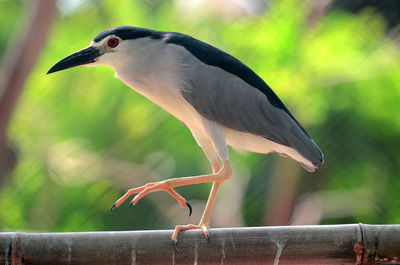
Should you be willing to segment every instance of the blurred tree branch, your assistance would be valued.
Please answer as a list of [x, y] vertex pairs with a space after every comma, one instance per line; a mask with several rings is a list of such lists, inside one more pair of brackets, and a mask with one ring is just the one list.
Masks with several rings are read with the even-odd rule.
[[2, 78], [0, 82], [0, 183], [4, 180], [6, 175], [12, 170], [17, 161], [15, 153], [7, 144], [7, 130], [11, 115], [15, 107], [25, 82], [35, 63], [45, 43], [50, 26], [56, 13], [56, 1], [52, 0], [37, 0], [28, 2], [26, 10], [20, 20], [22, 27], [14, 33], [12, 40], [9, 44], [8, 49], [3, 59], [2, 70]]
[[269, 211], [264, 222], [267, 225], [288, 225], [292, 216], [293, 208], [298, 190], [299, 182], [301, 178], [302, 169], [296, 162], [285, 159], [279, 159], [277, 164], [279, 175], [274, 174], [274, 180], [271, 186], [271, 192], [269, 195], [269, 200], [270, 202], [268, 206]]

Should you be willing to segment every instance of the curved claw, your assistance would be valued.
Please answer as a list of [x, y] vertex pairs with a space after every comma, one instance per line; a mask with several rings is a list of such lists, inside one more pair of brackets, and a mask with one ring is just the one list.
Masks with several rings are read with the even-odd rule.
[[116, 207], [116, 203], [113, 203], [110, 209], [110, 213], [112, 213], [114, 207]]
[[204, 235], [208, 242], [209, 238], [209, 235], [208, 226], [204, 225], [202, 225], [201, 228], [204, 234]]
[[189, 209], [189, 216], [191, 216], [192, 212], [192, 208], [190, 204], [187, 202], [185, 202], [187, 206]]
[[131, 201], [129, 205], [129, 209], [130, 208], [134, 205], [133, 201]]
[[173, 240], [173, 242], [174, 248], [176, 252], [179, 252], [177, 240]]
[[194, 229], [202, 229], [203, 232], [206, 239], [208, 240], [209, 238], [209, 230], [208, 232], [209, 226], [205, 224], [194, 225], [192, 224], [187, 224], [189, 225], [180, 225], [176, 226], [171, 238], [176, 244], [177, 242], [178, 234], [182, 231]]

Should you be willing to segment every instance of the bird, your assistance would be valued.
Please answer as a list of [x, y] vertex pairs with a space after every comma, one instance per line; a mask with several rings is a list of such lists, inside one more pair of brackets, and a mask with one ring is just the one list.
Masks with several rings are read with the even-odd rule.
[[224, 182], [233, 176], [227, 145], [236, 149], [258, 153], [275, 153], [295, 160], [308, 171], [313, 172], [320, 165], [324, 163], [324, 155], [314, 141], [263, 79], [238, 59], [215, 47], [183, 33], [171, 32], [128, 26], [119, 26], [102, 31], [91, 42], [89, 46], [66, 57], [55, 64], [47, 73], [48, 74], [80, 65], [89, 66], [103, 65], [110, 66], [121, 81], [181, 121], [190, 131], [211, 165], [212, 173], [196, 176], [172, 178], [157, 182], [151, 182], [139, 187], [130, 189], [112, 205], [111, 209], [118, 207], [131, 196], [135, 195], [131, 201], [129, 207], [137, 204], [140, 199], [152, 192], [161, 191], [168, 192], [183, 208], [188, 207], [191, 215], [192, 210], [189, 203], [173, 189], [177, 187], [202, 183], [212, 183], [211, 190], [202, 216], [198, 224], [177, 225], [171, 238], [176, 244], [180, 230], [201, 229], [207, 239], [209, 236], [209, 224], [218, 191]]

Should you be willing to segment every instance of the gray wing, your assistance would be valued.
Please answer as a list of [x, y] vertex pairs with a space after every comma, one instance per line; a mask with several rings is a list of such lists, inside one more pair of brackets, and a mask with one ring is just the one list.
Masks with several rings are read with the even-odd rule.
[[307, 159], [315, 165], [322, 163], [322, 154], [317, 146], [297, 121], [293, 117], [286, 108], [281, 108], [271, 104], [266, 95], [240, 78], [218, 67], [208, 65], [199, 63], [192, 63], [197, 66], [184, 74], [186, 81], [184, 87], [180, 90], [183, 96], [200, 114], [209, 119], [229, 128], [243, 132], [247, 132], [264, 137], [280, 144], [294, 148]]
[[318, 147], [303, 128], [292, 115], [268, 85], [248, 67], [232, 56], [208, 44], [186, 35], [178, 33], [169, 33], [165, 38], [166, 43], [182, 46], [186, 49], [187, 54], [182, 56], [181, 60], [184, 84], [180, 89], [183, 96], [202, 115], [209, 119], [232, 129], [262, 136], [277, 143], [294, 148], [301, 154], [315, 165], [323, 163], [323, 156]]

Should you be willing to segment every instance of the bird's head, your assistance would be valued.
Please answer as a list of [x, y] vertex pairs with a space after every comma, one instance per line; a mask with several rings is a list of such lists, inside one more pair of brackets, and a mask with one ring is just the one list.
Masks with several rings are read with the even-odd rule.
[[99, 65], [108, 65], [113, 66], [118, 62], [122, 61], [128, 54], [134, 40], [147, 37], [150, 37], [154, 39], [160, 39], [162, 33], [157, 31], [141, 28], [125, 26], [118, 27], [109, 29], [102, 32], [95, 37], [88, 47], [78, 51], [66, 57], [54, 65], [47, 73], [48, 74], [80, 65], [90, 66]]

